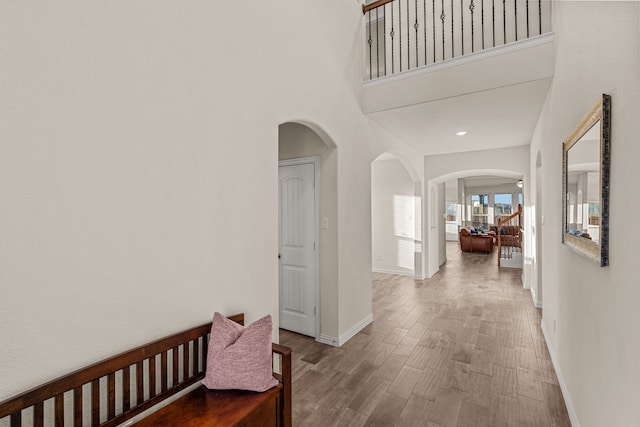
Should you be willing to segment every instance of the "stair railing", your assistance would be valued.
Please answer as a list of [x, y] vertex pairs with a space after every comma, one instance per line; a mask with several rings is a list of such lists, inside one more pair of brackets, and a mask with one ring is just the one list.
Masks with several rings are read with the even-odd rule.
[[514, 219], [517, 218], [517, 247], [511, 244], [507, 246], [511, 249], [509, 249], [508, 258], [511, 258], [512, 256], [513, 247], [522, 248], [522, 206], [518, 203], [518, 208], [516, 212], [509, 216], [498, 222], [496, 233], [497, 235], [498, 257], [498, 266], [500, 266], [503, 255], [502, 234], [501, 230], [503, 226], [511, 224]]
[[379, 0], [362, 6], [365, 21], [368, 56], [364, 80], [370, 80], [429, 65], [478, 51], [503, 45], [551, 32], [551, 0]]

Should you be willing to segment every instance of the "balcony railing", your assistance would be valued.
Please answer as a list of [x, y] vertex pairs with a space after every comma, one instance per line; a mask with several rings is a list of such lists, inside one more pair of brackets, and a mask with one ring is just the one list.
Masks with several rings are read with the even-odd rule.
[[551, 0], [379, 0], [363, 6], [366, 31], [367, 54], [364, 79], [369, 80], [391, 75], [459, 57], [463, 55], [519, 41], [551, 32]]

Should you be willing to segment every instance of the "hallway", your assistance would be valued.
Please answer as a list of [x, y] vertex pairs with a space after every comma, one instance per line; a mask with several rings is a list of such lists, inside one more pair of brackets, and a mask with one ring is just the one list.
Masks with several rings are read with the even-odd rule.
[[447, 242], [448, 261], [433, 278], [422, 281], [396, 275], [373, 273], [373, 322], [340, 348], [317, 343], [311, 338], [280, 330], [280, 343], [293, 348], [293, 425], [325, 426], [332, 425], [354, 426], [367, 425], [390, 426], [570, 426], [569, 418], [540, 327], [540, 310], [533, 307], [530, 292], [522, 288], [519, 269], [498, 269], [495, 250], [492, 255], [460, 253], [457, 242]]

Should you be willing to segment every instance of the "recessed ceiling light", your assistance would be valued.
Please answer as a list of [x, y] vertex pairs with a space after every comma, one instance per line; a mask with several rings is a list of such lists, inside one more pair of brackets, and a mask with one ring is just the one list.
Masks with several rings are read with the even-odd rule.
[[456, 135], [461, 136], [463, 136], [467, 134], [467, 131], [460, 131], [456, 133]]

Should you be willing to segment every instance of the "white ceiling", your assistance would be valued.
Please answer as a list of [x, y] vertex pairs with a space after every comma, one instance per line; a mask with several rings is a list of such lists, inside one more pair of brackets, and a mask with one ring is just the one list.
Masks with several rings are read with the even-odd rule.
[[[398, 138], [424, 155], [442, 154], [529, 145], [553, 78], [555, 67], [555, 49], [553, 33], [460, 57], [437, 64], [366, 82], [363, 86], [363, 110], [369, 117]], [[468, 131], [465, 136], [457, 136], [456, 131]]]
[[511, 186], [509, 187], [515, 186], [518, 181], [518, 179], [504, 177], [492, 176], [476, 176], [464, 178], [465, 187], [469, 188], [478, 187], [488, 187]]
[[[419, 104], [372, 113], [367, 115], [391, 133], [424, 155], [440, 154], [510, 147], [529, 144], [552, 80], [548, 78], [530, 82], [477, 92]], [[457, 136], [456, 131], [468, 131], [465, 136]]]

